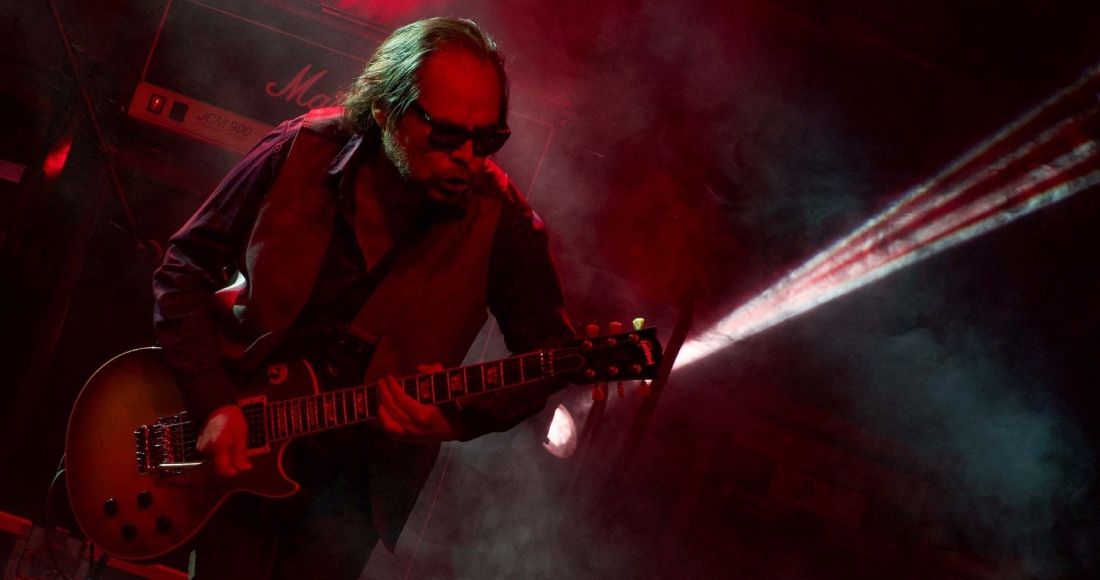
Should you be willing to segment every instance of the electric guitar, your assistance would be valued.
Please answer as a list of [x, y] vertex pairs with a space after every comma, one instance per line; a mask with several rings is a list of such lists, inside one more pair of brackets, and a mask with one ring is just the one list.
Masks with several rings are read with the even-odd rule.
[[[85, 384], [75, 404], [68, 426], [65, 459], [68, 493], [77, 522], [90, 541], [117, 558], [140, 561], [159, 557], [181, 546], [201, 529], [231, 492], [247, 492], [273, 498], [290, 496], [300, 488], [283, 470], [282, 457], [286, 444], [295, 438], [374, 419], [379, 408], [376, 383], [323, 392], [312, 367], [306, 359], [273, 364], [242, 389], [239, 402], [248, 426], [248, 454], [254, 468], [232, 477], [220, 477], [195, 448], [200, 426], [186, 416], [174, 377], [158, 348], [143, 348], [121, 354], [104, 365]], [[575, 384], [656, 378], [663, 354], [654, 328], [573, 341], [558, 349], [546, 349], [496, 361], [398, 379], [405, 392], [423, 404], [439, 404], [556, 377]]]

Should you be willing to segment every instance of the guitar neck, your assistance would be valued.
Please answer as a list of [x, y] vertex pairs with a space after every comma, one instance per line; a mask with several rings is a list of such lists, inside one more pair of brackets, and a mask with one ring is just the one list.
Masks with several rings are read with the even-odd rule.
[[[554, 369], [554, 350], [543, 350], [499, 360], [436, 372], [405, 377], [398, 380], [405, 393], [422, 404], [436, 405], [480, 394], [523, 385], [555, 376]], [[378, 409], [378, 388], [375, 383], [266, 403], [266, 413], [245, 413], [256, 419], [262, 417], [266, 441], [271, 442], [363, 422], [376, 417]]]

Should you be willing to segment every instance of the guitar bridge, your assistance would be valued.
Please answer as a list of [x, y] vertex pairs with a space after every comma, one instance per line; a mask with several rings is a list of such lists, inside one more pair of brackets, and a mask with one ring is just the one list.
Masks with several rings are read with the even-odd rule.
[[153, 472], [169, 474], [178, 474], [185, 468], [198, 466], [202, 464], [195, 449], [196, 439], [196, 431], [184, 413], [162, 418], [153, 424], [141, 426], [134, 431], [136, 450], [135, 456], [140, 474]]

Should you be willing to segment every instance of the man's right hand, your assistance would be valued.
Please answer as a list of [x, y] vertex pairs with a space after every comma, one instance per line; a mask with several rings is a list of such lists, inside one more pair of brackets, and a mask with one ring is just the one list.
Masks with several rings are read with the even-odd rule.
[[208, 418], [197, 441], [197, 450], [202, 454], [212, 459], [215, 472], [222, 476], [233, 476], [252, 467], [247, 457], [247, 426], [240, 406], [230, 405], [217, 408]]

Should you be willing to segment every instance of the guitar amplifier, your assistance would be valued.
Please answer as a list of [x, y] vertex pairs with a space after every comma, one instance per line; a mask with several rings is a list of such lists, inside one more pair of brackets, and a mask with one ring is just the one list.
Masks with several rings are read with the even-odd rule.
[[[10, 553], [4, 572], [3, 580], [52, 580], [58, 578], [87, 578], [92, 565], [89, 556], [89, 544], [70, 535], [67, 531], [58, 528], [50, 529], [35, 525], [31, 521], [0, 511], [0, 554]], [[96, 576], [101, 580], [187, 580], [187, 573], [162, 565], [140, 565], [112, 558], [105, 561], [106, 567]]]
[[177, 0], [167, 4], [128, 111], [129, 117], [240, 153], [246, 152], [277, 124], [313, 109], [337, 104], [338, 95], [361, 71], [367, 60], [384, 36], [383, 31], [362, 27], [357, 35], [314, 19], [318, 16], [261, 3], [244, 3], [231, 9], [192, 0]]

